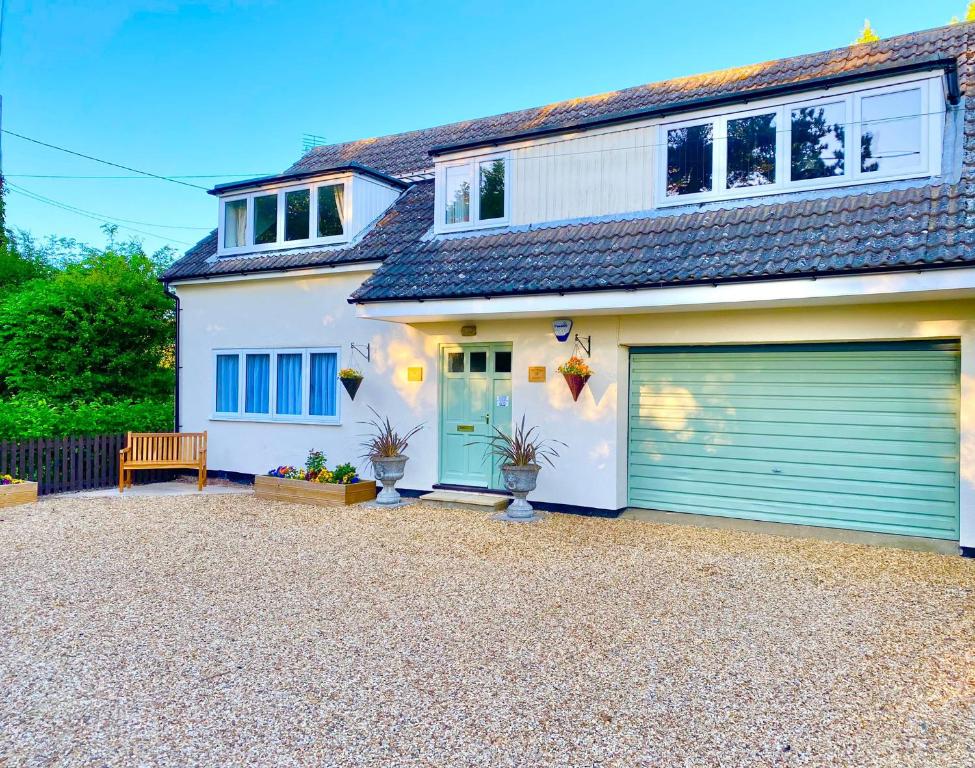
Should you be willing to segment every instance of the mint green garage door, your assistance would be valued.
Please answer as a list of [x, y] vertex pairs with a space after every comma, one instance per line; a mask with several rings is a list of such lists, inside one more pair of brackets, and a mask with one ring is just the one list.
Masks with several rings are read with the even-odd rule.
[[629, 438], [629, 505], [643, 508], [948, 539], [958, 539], [959, 401], [959, 356], [957, 345], [902, 344], [795, 345], [787, 347], [715, 347], [634, 349], [631, 354]]

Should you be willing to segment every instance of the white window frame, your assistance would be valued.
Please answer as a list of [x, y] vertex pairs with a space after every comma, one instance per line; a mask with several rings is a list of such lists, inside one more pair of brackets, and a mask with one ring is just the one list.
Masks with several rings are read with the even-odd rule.
[[[658, 124], [654, 195], [656, 208], [825, 188], [831, 188], [936, 175], [940, 172], [945, 105], [942, 75], [938, 74], [904, 76], [868, 86], [861, 84], [834, 88], [831, 92], [804, 99], [797, 95], [766, 100], [718, 113], [698, 113], [682, 119]], [[888, 173], [860, 171], [861, 103], [865, 97], [919, 88], [921, 95], [921, 153], [916, 167]], [[791, 111], [796, 108], [838, 102], [845, 103], [845, 158], [843, 175], [811, 180], [791, 181]], [[770, 112], [777, 112], [777, 131], [776, 180], [774, 184], [735, 188], [727, 188], [727, 121]], [[713, 126], [712, 191], [667, 197], [667, 131], [711, 122]]]
[[[511, 219], [511, 152], [495, 153], [477, 155], [437, 164], [435, 176], [435, 222], [434, 231], [438, 233], [494, 228], [507, 225]], [[484, 163], [496, 161], [503, 160], [505, 165], [504, 205], [505, 213], [503, 217], [480, 221], [479, 166]], [[462, 166], [468, 167], [471, 180], [470, 221], [446, 225], [446, 177], [447, 169]]]
[[[244, 193], [229, 195], [220, 198], [218, 226], [218, 256], [241, 254], [312, 246], [344, 243], [350, 241], [351, 217], [351, 196], [353, 187], [351, 174], [343, 177], [320, 179], [306, 182], [274, 185]], [[317, 237], [317, 208], [319, 188], [337, 185], [344, 186], [342, 211], [343, 233], [338, 236]], [[298, 240], [285, 240], [286, 210], [286, 193], [301, 190], [310, 190], [309, 223], [309, 237]], [[254, 198], [273, 194], [277, 196], [277, 238], [274, 243], [254, 244]], [[242, 247], [224, 247], [225, 207], [227, 203], [242, 199], [247, 199], [247, 223], [246, 242]]]
[[[211, 421], [236, 421], [266, 423], [283, 423], [325, 425], [341, 425], [341, 412], [342, 400], [339, 382], [336, 375], [336, 414], [332, 416], [315, 416], [309, 414], [311, 377], [310, 372], [310, 355], [318, 353], [331, 353], [336, 355], [336, 373], [343, 368], [341, 346], [327, 347], [247, 348], [212, 349]], [[276, 398], [277, 358], [279, 354], [302, 354], [302, 414], [278, 414]], [[269, 414], [245, 413], [246, 387], [246, 358], [248, 354], [270, 354], [269, 399]], [[236, 412], [219, 412], [215, 410], [217, 357], [222, 355], [236, 355], [238, 359], [238, 408]]]

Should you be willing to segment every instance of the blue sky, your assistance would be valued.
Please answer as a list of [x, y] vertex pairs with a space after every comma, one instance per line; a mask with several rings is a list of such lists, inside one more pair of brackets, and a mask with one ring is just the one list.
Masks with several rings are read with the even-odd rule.
[[[778, 1], [673, 3], [560, 0], [556, 2], [423, 2], [319, 1], [178, 3], [161, 0], [6, 0], [0, 71], [4, 129], [162, 175], [227, 175], [186, 181], [207, 186], [237, 176], [280, 172], [300, 155], [303, 134], [315, 134], [336, 142], [402, 131], [523, 108], [657, 80], [848, 45], [868, 17], [882, 37], [937, 26], [964, 12], [965, 0], [884, 0], [838, 3], [825, 10]], [[119, 230], [142, 240], [149, 251], [169, 243], [182, 250], [216, 224], [216, 201], [203, 191], [155, 180], [30, 178], [22, 175], [123, 176], [127, 173], [3, 135], [3, 167], [9, 183], [64, 204], [130, 223], [149, 235]], [[101, 244], [100, 222], [10, 192], [7, 226], [27, 229], [38, 237], [55, 234]]]

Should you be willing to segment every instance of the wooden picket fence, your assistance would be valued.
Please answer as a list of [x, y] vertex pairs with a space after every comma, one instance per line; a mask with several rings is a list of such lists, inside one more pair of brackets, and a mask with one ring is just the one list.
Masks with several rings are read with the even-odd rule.
[[[10, 474], [17, 478], [37, 482], [39, 495], [94, 489], [119, 485], [119, 452], [125, 445], [126, 434], [109, 435], [44, 438], [16, 441], [0, 441], [0, 474]], [[149, 470], [136, 473], [135, 478], [137, 483], [154, 482], [172, 479], [175, 473], [171, 470]]]

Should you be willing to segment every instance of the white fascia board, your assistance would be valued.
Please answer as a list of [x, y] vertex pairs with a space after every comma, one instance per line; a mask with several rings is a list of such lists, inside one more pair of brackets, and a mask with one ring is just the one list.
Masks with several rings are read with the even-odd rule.
[[509, 318], [571, 314], [625, 314], [827, 304], [872, 303], [974, 297], [975, 293], [975, 268], [959, 268], [913, 272], [762, 281], [698, 286], [668, 287], [635, 290], [569, 293], [561, 295], [532, 295], [492, 298], [376, 302], [357, 305], [357, 316], [364, 318], [412, 323], [441, 321], [462, 318]]
[[324, 276], [343, 273], [372, 272], [378, 269], [382, 263], [378, 261], [356, 263], [288, 270], [271, 270], [259, 272], [236, 274], [218, 274], [210, 277], [202, 276], [183, 279], [177, 278], [166, 282], [170, 287], [177, 288], [184, 285], [201, 285], [205, 284], [259, 280], [294, 278], [314, 276]]

